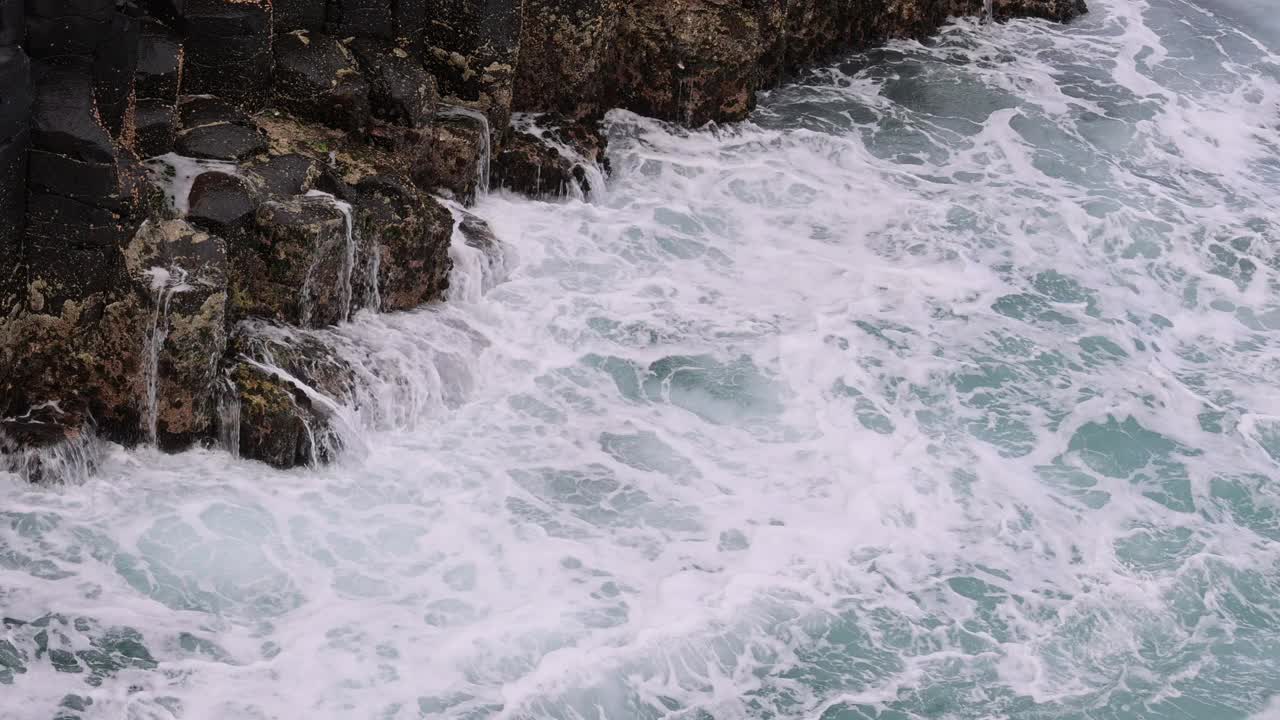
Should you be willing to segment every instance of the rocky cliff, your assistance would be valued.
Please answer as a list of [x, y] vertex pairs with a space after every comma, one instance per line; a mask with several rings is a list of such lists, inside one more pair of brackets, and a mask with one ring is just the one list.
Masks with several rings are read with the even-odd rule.
[[[352, 380], [321, 348], [265, 349], [254, 328], [281, 324], [316, 328], [341, 323], [358, 311], [401, 311], [443, 298], [449, 282], [451, 240], [459, 223], [483, 236], [479, 221], [445, 205], [470, 202], [494, 185], [542, 197], [585, 191], [589, 175], [581, 165], [603, 161], [603, 140], [595, 126], [606, 109], [618, 107], [688, 125], [737, 120], [751, 112], [757, 91], [833, 54], [895, 37], [927, 35], [953, 14], [982, 12], [981, 0], [136, 0], [0, 0], [0, 464], [39, 480], [57, 473], [47, 448], [74, 453], [93, 434], [128, 445], [149, 442], [169, 451], [215, 442], [278, 466], [324, 461], [336, 448], [325, 439], [332, 412], [323, 393]], [[993, 0], [995, 19], [1024, 15], [1064, 20], [1084, 11], [1083, 0]], [[540, 135], [520, 131], [514, 113], [544, 113]]]

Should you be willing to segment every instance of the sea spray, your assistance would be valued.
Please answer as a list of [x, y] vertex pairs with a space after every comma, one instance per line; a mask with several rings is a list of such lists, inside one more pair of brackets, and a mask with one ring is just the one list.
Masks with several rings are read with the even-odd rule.
[[956, 22], [929, 44], [906, 42], [852, 58], [769, 93], [750, 123], [692, 133], [622, 112], [609, 115], [613, 188], [596, 203], [543, 203], [494, 192], [472, 207], [521, 261], [500, 284], [459, 301], [312, 330], [361, 378], [350, 401], [370, 451], [356, 462], [286, 472], [204, 451], [174, 455], [113, 449], [86, 485], [50, 491], [3, 483], [4, 614], [49, 625], [48, 648], [112, 659], [111, 671], [60, 672], [30, 631], [10, 630], [25, 669], [6, 690], [47, 718], [71, 691], [94, 698], [93, 714], [344, 718], [867, 718], [1266, 717], [1276, 687], [1280, 545], [1277, 529], [1276, 260], [1276, 59], [1239, 30], [1176, 0], [1097, 0], [1076, 24]]
[[[575, 170], [583, 174], [588, 190], [584, 191], [578, 182], [570, 181], [563, 190], [566, 195], [573, 199], [584, 202], [591, 201], [603, 202], [608, 187], [607, 176], [600, 159], [589, 159], [578, 149], [560, 139], [554, 129], [550, 129], [544, 125], [542, 115], [535, 113], [516, 113], [512, 119], [512, 125], [515, 130], [527, 133], [537, 138], [553, 149], [570, 162]], [[534, 186], [541, 187], [540, 175]]]

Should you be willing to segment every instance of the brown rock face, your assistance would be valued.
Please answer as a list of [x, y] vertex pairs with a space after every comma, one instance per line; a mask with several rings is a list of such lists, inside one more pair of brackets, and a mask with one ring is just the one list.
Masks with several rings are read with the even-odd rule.
[[254, 228], [231, 245], [231, 261], [235, 271], [230, 281], [231, 307], [235, 317], [259, 317], [307, 327], [318, 327], [334, 324], [349, 317], [353, 299], [351, 284], [354, 272], [354, 245], [349, 245], [347, 216], [328, 198], [316, 196], [267, 201], [257, 209], [254, 219]]
[[619, 0], [525, 0], [519, 58], [514, 85], [513, 110], [555, 111], [576, 118], [598, 115], [608, 109], [604, 104], [604, 83], [615, 51], [617, 32], [623, 2]]
[[262, 461], [280, 469], [331, 461], [336, 448], [330, 440], [329, 413], [325, 407], [316, 403], [302, 390], [280, 374], [246, 362], [238, 362], [232, 368], [230, 376], [237, 393], [238, 417], [238, 447], [242, 456]]
[[425, 41], [424, 58], [428, 69], [438, 79], [442, 96], [457, 104], [465, 103], [479, 108], [488, 115], [493, 128], [505, 128], [510, 118], [515, 74], [521, 36], [523, 0], [435, 0], [428, 7], [424, 35]]
[[[554, 111], [581, 118], [615, 106], [690, 126], [743, 119], [754, 105], [756, 92], [775, 85], [787, 74], [838, 54], [893, 37], [921, 37], [935, 31], [952, 14], [978, 14], [982, 0], [675, 0], [625, 3], [618, 0], [525, 0], [523, 27], [515, 77], [514, 105], [517, 110]], [[995, 0], [996, 19], [1029, 16], [1065, 21], [1085, 11], [1083, 0]]]
[[[1064, 22], [1087, 12], [1086, 0], [993, 0], [992, 7], [994, 18], [998, 21], [1003, 21], [1018, 17], [1032, 17]], [[954, 0], [952, 7], [953, 14], [977, 15], [982, 11], [981, 0]]]
[[364, 306], [380, 311], [408, 310], [442, 297], [448, 287], [448, 274], [453, 265], [448, 253], [454, 221], [447, 209], [412, 186], [392, 177], [372, 176], [357, 183], [358, 230], [361, 246], [360, 267], [357, 271], [357, 282]]
[[[245, 327], [330, 327], [360, 310], [401, 311], [447, 297], [455, 219], [433, 192], [470, 204], [494, 185], [542, 198], [585, 192], [607, 162], [598, 120], [617, 106], [690, 126], [745, 118], [759, 93], [802, 67], [885, 38], [926, 36], [954, 13], [980, 13], [982, 0], [152, 0], [139, 5], [108, 0], [0, 2], [0, 467], [20, 467], [34, 479], [54, 479], [61, 470], [49, 457], [82, 457], [95, 435], [126, 444], [149, 442], [173, 451], [225, 435], [247, 455], [281, 467], [326, 461], [343, 446], [334, 424], [355, 395], [353, 370], [309, 334], [272, 350], [243, 332]], [[1083, 0], [992, 0], [995, 20], [1024, 16], [1067, 20], [1085, 11]], [[456, 223], [460, 241], [480, 249], [489, 263], [487, 284], [506, 273], [496, 241], [477, 217], [461, 212]], [[146, 168], [161, 174], [176, 202], [169, 208]]]
[[558, 151], [528, 133], [516, 132], [507, 139], [502, 150], [493, 158], [493, 177], [496, 185], [536, 198], [552, 198], [570, 195], [574, 186], [583, 194], [589, 189], [582, 170]]
[[344, 446], [338, 430], [342, 425], [337, 403], [354, 401], [355, 370], [328, 346], [304, 334], [294, 333], [283, 327], [248, 321], [239, 326], [231, 342], [230, 355], [233, 359], [229, 373], [234, 390], [234, 427], [226, 429], [237, 434], [235, 441], [242, 455], [282, 468], [329, 462]]
[[608, 102], [644, 114], [697, 126], [707, 122], [740, 119], [754, 107], [755, 93], [780, 79], [781, 26], [784, 19], [784, 0], [688, 0], [683, 2], [632, 4], [624, 8], [619, 25], [618, 52], [606, 93]]
[[477, 191], [487, 187], [487, 165], [490, 142], [487, 125], [476, 118], [466, 115], [450, 114], [438, 116], [431, 130], [429, 140], [418, 147], [413, 161], [412, 178], [418, 186], [430, 191], [445, 191], [465, 204], [471, 204], [477, 196]]
[[166, 449], [182, 449], [207, 436], [212, 429], [219, 363], [226, 348], [227, 260], [225, 242], [179, 219], [145, 224], [136, 235], [126, 254], [131, 275], [150, 288], [151, 321], [142, 350], [143, 375], [142, 422], [144, 438]]

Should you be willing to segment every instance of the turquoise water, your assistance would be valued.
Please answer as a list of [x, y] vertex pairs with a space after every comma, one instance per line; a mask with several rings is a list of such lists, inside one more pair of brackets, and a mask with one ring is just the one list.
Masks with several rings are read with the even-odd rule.
[[411, 314], [359, 318], [331, 332], [311, 332], [361, 369], [362, 386], [341, 403], [348, 452], [335, 467], [279, 472], [214, 451], [171, 456], [108, 447], [93, 477], [58, 488], [31, 488], [0, 477], [0, 615], [0, 718], [556, 718], [560, 719], [1274, 718], [1280, 715], [1280, 304], [1280, 66], [1264, 24], [1250, 37], [1243, 14], [1170, 0], [1094, 0], [1090, 15], [1073, 24], [951, 25], [931, 44], [903, 43], [852, 57], [768, 94], [750, 123], [690, 133], [624, 113], [610, 115], [612, 185], [589, 202], [539, 203], [497, 193], [478, 205], [503, 242], [499, 258], [459, 245], [455, 302]]

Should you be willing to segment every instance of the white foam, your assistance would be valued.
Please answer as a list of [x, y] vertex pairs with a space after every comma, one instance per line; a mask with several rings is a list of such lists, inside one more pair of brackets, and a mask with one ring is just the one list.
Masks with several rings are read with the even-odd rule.
[[[218, 453], [115, 453], [86, 485], [53, 493], [5, 486], [5, 512], [57, 520], [0, 527], [6, 545], [75, 575], [59, 580], [0, 566], [6, 615], [31, 618], [51, 609], [142, 629], [162, 671], [118, 677], [86, 691], [105, 714], [168, 696], [181, 700], [183, 717], [805, 718], [896, 712], [905, 716], [1172, 715], [1186, 709], [1229, 717], [1265, 712], [1277, 678], [1274, 656], [1280, 558], [1275, 313], [1276, 128], [1259, 120], [1275, 102], [1274, 57], [1171, 0], [1093, 0], [1091, 15], [1066, 28], [1041, 22], [952, 25], [936, 44], [896, 43], [873, 64], [851, 63], [771, 93], [751, 124], [688, 133], [622, 112], [610, 116], [614, 187], [598, 203], [539, 203], [492, 193], [475, 207], [520, 262], [487, 292], [476, 255], [455, 253], [467, 296], [410, 314], [362, 315], [334, 329], [299, 331], [330, 346], [362, 379], [347, 397], [329, 397], [358, 430], [366, 455], [328, 468], [280, 472]], [[66, 691], [65, 674], [20, 676], [14, 688], [42, 718]], [[181, 650], [181, 632], [216, 641], [224, 654]]]
[[180, 216], [185, 216], [189, 209], [189, 195], [195, 180], [201, 174], [214, 171], [238, 176], [240, 172], [238, 166], [235, 162], [186, 157], [173, 152], [147, 159], [145, 164], [163, 189], [170, 205]]

